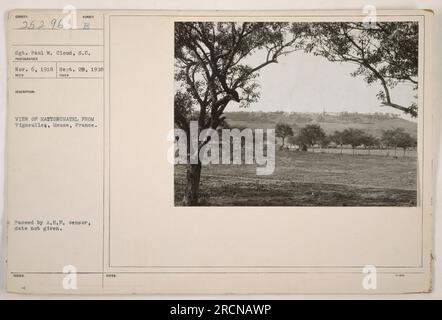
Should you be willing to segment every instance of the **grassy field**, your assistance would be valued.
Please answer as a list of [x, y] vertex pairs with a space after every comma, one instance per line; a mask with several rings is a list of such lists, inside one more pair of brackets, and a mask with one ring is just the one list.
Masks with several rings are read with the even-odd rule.
[[[268, 176], [257, 176], [255, 165], [214, 165], [204, 166], [202, 170], [200, 205], [205, 206], [416, 206], [416, 172], [417, 166], [416, 157], [400, 157], [396, 158], [377, 155], [358, 155], [327, 153], [298, 152], [283, 150], [277, 150], [276, 155], [276, 165], [275, 172]], [[185, 165], [176, 165], [175, 170], [175, 203], [179, 206], [183, 195], [185, 179]]]

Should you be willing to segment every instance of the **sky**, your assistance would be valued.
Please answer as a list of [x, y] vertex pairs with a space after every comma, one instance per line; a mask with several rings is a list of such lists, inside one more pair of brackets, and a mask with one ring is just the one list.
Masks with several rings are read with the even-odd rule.
[[[377, 112], [403, 114], [403, 112], [390, 107], [381, 106], [376, 94], [380, 91], [381, 87], [379, 83], [374, 83], [369, 87], [362, 77], [353, 77], [349, 74], [357, 69], [357, 65], [349, 63], [329, 62], [325, 58], [301, 52], [295, 52], [280, 58], [278, 63], [268, 65], [262, 69], [258, 81], [260, 85], [260, 100], [249, 107], [247, 111], [275, 111], [298, 112], [324, 112], [337, 112], [346, 111], [350, 112], [371, 113]], [[413, 100], [415, 93], [410, 85], [402, 84], [391, 90], [392, 102], [409, 106]], [[255, 65], [259, 62], [259, 53], [252, 57], [246, 62]], [[228, 111], [236, 111], [245, 110], [236, 104], [228, 105]], [[408, 120], [411, 117], [405, 116]]]

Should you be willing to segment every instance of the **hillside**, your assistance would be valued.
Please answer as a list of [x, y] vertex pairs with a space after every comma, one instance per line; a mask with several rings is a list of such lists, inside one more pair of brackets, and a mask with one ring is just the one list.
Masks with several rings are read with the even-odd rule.
[[274, 128], [277, 123], [284, 123], [289, 124], [296, 133], [299, 129], [308, 124], [317, 124], [321, 126], [328, 135], [337, 130], [340, 131], [347, 128], [354, 128], [361, 129], [375, 136], [381, 136], [383, 130], [395, 128], [402, 128], [415, 138], [417, 135], [417, 123], [401, 118], [395, 114], [373, 113], [375, 114], [361, 113], [350, 113], [346, 112], [338, 113], [290, 113], [277, 111], [275, 112], [250, 112], [243, 111], [239, 112], [226, 112], [225, 114], [228, 125], [233, 128], [262, 128], [260, 129]]

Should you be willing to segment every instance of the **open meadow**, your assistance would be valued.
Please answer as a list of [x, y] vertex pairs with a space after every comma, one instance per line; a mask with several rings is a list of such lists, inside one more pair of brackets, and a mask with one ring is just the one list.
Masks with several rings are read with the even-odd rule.
[[[415, 206], [417, 201], [416, 180], [417, 163], [415, 155], [409, 156], [404, 156], [399, 152], [397, 157], [374, 154], [369, 155], [361, 149], [358, 154], [352, 155], [347, 153], [341, 154], [333, 152], [298, 152], [290, 150], [277, 150], [275, 172], [268, 176], [256, 176], [256, 165], [213, 165], [203, 166], [201, 176], [201, 192], [199, 205], [204, 206]], [[183, 196], [185, 182], [185, 165], [175, 165], [175, 202], [178, 206]]]

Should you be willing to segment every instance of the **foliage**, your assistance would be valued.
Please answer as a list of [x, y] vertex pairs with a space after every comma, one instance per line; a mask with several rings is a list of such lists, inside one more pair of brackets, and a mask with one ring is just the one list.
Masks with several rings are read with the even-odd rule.
[[326, 138], [326, 134], [320, 126], [316, 124], [309, 124], [311, 125], [307, 125], [301, 129], [298, 137], [298, 141], [302, 144], [304, 144], [308, 146], [313, 146], [320, 143]]
[[373, 27], [367, 28], [363, 23], [349, 22], [339, 22], [333, 23], [327, 22], [310, 24], [311, 40], [305, 48], [306, 52], [312, 52], [316, 55], [322, 56], [333, 62], [348, 62], [356, 65], [356, 70], [350, 75], [355, 76], [362, 76], [369, 85], [378, 81], [383, 89], [376, 95], [383, 105], [393, 107], [413, 116], [417, 117], [417, 105], [415, 101], [410, 106], [403, 106], [394, 102], [389, 91], [399, 83], [407, 83], [412, 85], [413, 90], [417, 90], [418, 82], [418, 22], [378, 22]]
[[409, 133], [405, 132], [402, 128], [395, 128], [397, 129], [388, 130], [384, 130], [383, 133], [382, 137], [382, 141], [386, 146], [396, 148], [400, 148], [404, 149], [404, 151], [409, 148], [416, 146], [416, 139], [412, 137]]
[[345, 144], [351, 145], [353, 149], [363, 144], [364, 143], [364, 139], [366, 139], [366, 135], [364, 131], [359, 129], [349, 128], [342, 131], [344, 145]]
[[379, 139], [370, 134], [365, 134], [362, 138], [362, 145], [367, 149], [373, 148], [380, 145], [380, 143]]
[[342, 146], [345, 142], [344, 136], [342, 131], [336, 131], [331, 135], [330, 136], [330, 141], [335, 142], [337, 145]]
[[[277, 62], [279, 57], [301, 48], [305, 40], [307, 24], [298, 23], [242, 22], [175, 22], [175, 64], [176, 94], [179, 98], [186, 97], [185, 103], [190, 99], [193, 107], [199, 109], [199, 115], [198, 120], [200, 129], [207, 128], [216, 129], [224, 118], [223, 113], [228, 104], [233, 101], [244, 107], [248, 106], [259, 98], [258, 84], [256, 82], [260, 69]], [[186, 127], [181, 120], [185, 119], [189, 120], [189, 109], [185, 106], [175, 106], [175, 111], [180, 113], [176, 118], [176, 125], [186, 131]], [[253, 65], [246, 58], [260, 52], [261, 61]], [[175, 104], [179, 103], [183, 100], [175, 98]]]
[[275, 130], [275, 135], [283, 140], [283, 146], [285, 143], [285, 138], [288, 137], [293, 136], [294, 134], [293, 130], [289, 125], [282, 123], [280, 123], [276, 125]]

